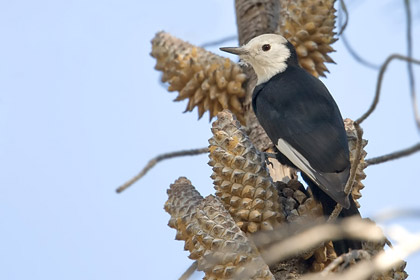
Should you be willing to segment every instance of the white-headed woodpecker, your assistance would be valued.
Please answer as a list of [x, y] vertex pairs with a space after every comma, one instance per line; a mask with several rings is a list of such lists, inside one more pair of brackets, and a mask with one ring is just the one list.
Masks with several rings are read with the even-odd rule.
[[[277, 157], [281, 163], [300, 170], [303, 178], [309, 186], [316, 199], [322, 203], [325, 215], [330, 215], [337, 202], [344, 207], [339, 217], [345, 217], [353, 215], [360, 215], [353, 200], [343, 192], [350, 173], [349, 148], [341, 114], [333, 98], [323, 83], [300, 67], [294, 46], [282, 36], [275, 34], [265, 34], [254, 38], [241, 47], [227, 47], [220, 50], [238, 55], [242, 61], [252, 66], [257, 76], [257, 84], [253, 92], [252, 101], [253, 108], [258, 120], [275, 146], [278, 150]], [[338, 254], [344, 253], [350, 249], [360, 249], [361, 243], [354, 241], [343, 240], [333, 244]]]

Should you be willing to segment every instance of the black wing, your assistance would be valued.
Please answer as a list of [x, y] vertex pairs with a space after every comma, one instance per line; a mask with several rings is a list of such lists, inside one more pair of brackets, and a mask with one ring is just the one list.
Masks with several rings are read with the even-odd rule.
[[312, 169], [316, 170], [317, 184], [333, 198], [344, 205], [348, 204], [344, 195], [343, 190], [349, 174], [349, 155], [347, 139], [341, 115], [335, 102], [322, 82], [299, 67], [288, 67], [286, 71], [275, 76], [266, 83], [255, 88], [253, 99], [253, 105], [257, 118], [274, 144], [278, 146], [278, 140], [283, 139], [306, 159]]

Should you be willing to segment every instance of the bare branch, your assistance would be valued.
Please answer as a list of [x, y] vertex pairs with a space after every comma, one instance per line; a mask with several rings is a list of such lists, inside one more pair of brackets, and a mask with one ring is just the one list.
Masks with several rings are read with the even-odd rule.
[[207, 147], [204, 148], [201, 148], [188, 150], [184, 150], [167, 153], [162, 154], [150, 160], [146, 166], [135, 176], [131, 179], [119, 187], [115, 192], [120, 193], [129, 187], [144, 176], [144, 175], [160, 161], [176, 157], [198, 155], [209, 152]]
[[398, 54], [391, 54], [386, 60], [381, 67], [377, 81], [376, 91], [374, 99], [370, 107], [367, 112], [363, 114], [360, 118], [355, 121], [354, 123], [361, 124], [364, 120], [370, 116], [370, 115], [375, 109], [378, 103], [380, 95], [383, 78], [385, 72], [390, 62], [395, 59], [398, 59], [412, 62], [413, 63], [420, 64], [420, 60], [418, 60], [405, 56]]
[[343, 220], [336, 224], [327, 223], [315, 226], [299, 233], [295, 233], [289, 238], [273, 244], [263, 251], [262, 255], [267, 264], [271, 264], [298, 255], [303, 252], [310, 250], [323, 243], [332, 240], [337, 240], [345, 238], [365, 240], [378, 241], [385, 239], [380, 228], [371, 222], [363, 220], [358, 217], [350, 217]]
[[[411, 99], [412, 103], [414, 116], [418, 131], [420, 132], [420, 117], [417, 104], [417, 99], [415, 89], [415, 82], [412, 64], [409, 60], [407, 64], [408, 69], [409, 79], [409, 83], [411, 95]], [[407, 40], [407, 56], [412, 59], [412, 21], [411, 14], [410, 1], [409, 0], [405, 0], [404, 3], [405, 8], [406, 12], [407, 26], [406, 32]]]
[[340, 37], [344, 45], [350, 54], [356, 61], [365, 66], [369, 68], [377, 70], [378, 69], [380, 69], [380, 66], [370, 62], [360, 56], [353, 48], [348, 41], [346, 36], [344, 35], [346, 34], [341, 34], [341, 36]]
[[206, 48], [214, 46], [219, 46], [227, 42], [228, 42], [232, 41], [237, 40], [237, 35], [230, 35], [217, 40], [206, 42], [200, 45], [201, 48]]
[[[357, 169], [361, 159], [362, 153], [362, 135], [363, 131], [358, 123], [354, 122], [353, 124], [356, 130], [357, 135], [356, 150], [356, 155], [351, 165], [350, 174], [345, 187], [343, 192], [347, 195], [351, 193], [355, 180]], [[342, 209], [341, 205], [337, 203], [334, 210], [333, 211], [330, 215], [327, 221], [328, 222], [330, 222], [336, 219], [339, 215]], [[352, 199], [351, 196], [350, 199]]]
[[183, 273], [179, 279], [180, 280], [188, 280], [197, 269], [197, 261], [194, 261], [187, 270]]
[[[340, 0], [340, 5], [341, 9], [339, 11], [338, 23], [339, 29], [338, 36], [340, 36], [342, 41], [344, 45], [347, 49], [350, 54], [351, 55], [352, 55], [355, 60], [361, 64], [369, 68], [375, 69], [375, 70], [380, 68], [380, 66], [372, 63], [366, 60], [359, 55], [351, 46], [346, 37], [344, 33], [343, 33], [347, 26], [349, 18], [349, 15], [346, 4], [345, 4], [344, 0]], [[344, 13], [345, 17], [345, 20], [343, 24], [342, 22], [342, 13]]]
[[[335, 220], [338, 217], [341, 212], [343, 207], [338, 203], [337, 203], [334, 209], [331, 213], [327, 220], [327, 222], [331, 222]], [[350, 176], [348, 181], [349, 183], [350, 181]]]
[[420, 209], [413, 208], [415, 209], [394, 209], [386, 211], [383, 211], [371, 218], [376, 222], [379, 223], [389, 222], [388, 221], [400, 218], [410, 218], [408, 217], [416, 218], [420, 218]]
[[[394, 54], [389, 56], [381, 67], [378, 78], [377, 83], [375, 96], [373, 101], [370, 107], [367, 112], [354, 122], [355, 125], [361, 123], [370, 116], [370, 115], [375, 109], [379, 101], [380, 93], [384, 74], [390, 62], [394, 59], [398, 59], [407, 61], [411, 63], [420, 64], [420, 60], [415, 59], [397, 54]], [[366, 160], [366, 164], [369, 165], [377, 164], [396, 159], [409, 155], [416, 152], [420, 150], [420, 143], [403, 150], [395, 152], [382, 156], [371, 159]], [[416, 100], [415, 90], [412, 87], [412, 99], [416, 121], [417, 126], [420, 130], [420, 123], [418, 119]]]
[[369, 159], [366, 160], [367, 167], [368, 166], [378, 164], [393, 160], [410, 155], [416, 152], [420, 151], [420, 143], [418, 143], [414, 145], [405, 149], [395, 152], [381, 156], [376, 157]]
[[323, 275], [326, 275], [334, 270], [338, 270], [340, 272], [350, 263], [358, 259], [370, 259], [371, 257], [369, 253], [367, 251], [363, 250], [354, 250], [340, 256], [331, 262], [322, 272]]
[[395, 268], [397, 266], [404, 267], [406, 263], [402, 260], [408, 256], [420, 250], [420, 234], [418, 233], [414, 234], [407, 231], [403, 228], [399, 226], [395, 226], [387, 229], [386, 230], [391, 237], [396, 241], [396, 245], [388, 250], [380, 252], [371, 259], [361, 261], [354, 265], [349, 269], [341, 273], [330, 273], [326, 274], [323, 272], [305, 276], [301, 279], [308, 280], [322, 279], [327, 280], [334, 280], [338, 279], [343, 280], [367, 279], [376, 273], [383, 273]]
[[[340, 11], [340, 15], [338, 18], [338, 24], [340, 28], [340, 30], [337, 35], [339, 36], [343, 33], [347, 26], [349, 18], [349, 15], [346, 4], [345, 4], [344, 0], [340, 0], [340, 7], [341, 7]], [[343, 24], [341, 15], [342, 16], [341, 12], [343, 12], [345, 17], [345, 20]]]

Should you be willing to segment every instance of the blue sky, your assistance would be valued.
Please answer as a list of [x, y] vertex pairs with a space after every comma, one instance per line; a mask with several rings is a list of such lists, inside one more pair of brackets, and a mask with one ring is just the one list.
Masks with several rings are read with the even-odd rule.
[[[187, 176], [204, 196], [213, 193], [207, 156], [174, 159], [160, 164], [138, 183], [120, 195], [115, 194], [115, 188], [138, 172], [149, 159], [160, 153], [176, 150], [206, 146], [211, 133], [207, 114], [197, 122], [197, 112], [182, 114], [186, 106], [185, 102], [174, 103], [175, 93], [169, 93], [158, 83], [159, 73], [153, 69], [155, 62], [150, 56], [151, 40], [157, 31], [163, 30], [197, 45], [237, 33], [233, 1], [103, 1], [34, 1], [0, 1], [0, 132], [0, 279], [176, 279], [191, 263], [181, 241], [174, 241], [175, 231], [167, 226], [169, 216], [163, 209], [168, 185], [180, 176]], [[409, 95], [406, 63], [393, 62], [386, 73], [379, 107], [363, 125], [369, 157], [381, 155], [415, 143], [420, 140], [413, 121]], [[400, 0], [382, 1], [355, 1], [348, 4], [350, 19], [346, 34], [356, 51], [370, 61], [380, 65], [390, 53], [406, 51], [404, 9]], [[419, 208], [420, 186], [416, 177], [420, 171], [420, 153], [407, 158], [367, 168], [361, 211], [365, 217], [390, 208]], [[323, 80], [337, 101], [344, 117], [357, 118], [367, 109], [373, 97], [378, 73], [356, 63], [339, 40], [334, 46], [337, 52], [332, 55], [337, 64], [328, 66], [331, 73]], [[407, 270], [412, 279], [420, 278], [419, 255], [408, 258]], [[420, 35], [419, 20], [415, 19], [413, 28], [414, 56], [419, 58]], [[418, 220], [396, 220], [414, 231], [420, 231]], [[210, 49], [221, 55], [216, 45]], [[415, 76], [420, 84], [418, 67]], [[413, 12], [419, 14], [418, 4]], [[235, 41], [224, 45], [235, 46]]]

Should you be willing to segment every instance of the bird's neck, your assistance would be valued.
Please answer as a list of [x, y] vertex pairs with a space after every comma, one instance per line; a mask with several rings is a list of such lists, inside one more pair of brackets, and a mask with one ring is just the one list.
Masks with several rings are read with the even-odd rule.
[[282, 62], [284, 63], [278, 63], [274, 64], [272, 63], [268, 63], [264, 65], [253, 65], [253, 68], [257, 76], [257, 84], [255, 85], [259, 85], [266, 82], [276, 75], [276, 74], [284, 72], [286, 70], [287, 66], [286, 62]]

